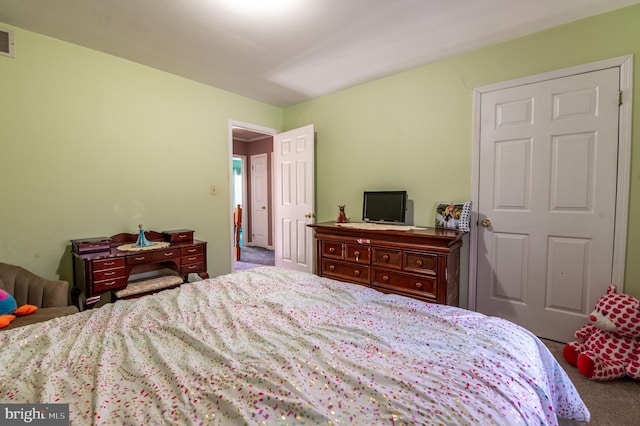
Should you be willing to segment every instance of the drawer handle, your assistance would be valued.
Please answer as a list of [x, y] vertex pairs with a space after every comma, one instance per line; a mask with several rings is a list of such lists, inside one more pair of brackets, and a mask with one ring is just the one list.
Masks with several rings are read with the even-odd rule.
[[169, 253], [164, 253], [164, 256], [169, 257], [174, 255], [174, 253], [172, 252], [167, 252]]
[[382, 280], [386, 282], [389, 281], [389, 276], [385, 275], [383, 275], [382, 278]]
[[107, 283], [103, 284], [106, 286], [111, 286], [115, 285], [117, 281], [114, 280], [114, 281]]
[[116, 272], [105, 272], [104, 275], [107, 276], [111, 276], [116, 274]]
[[330, 247], [328, 250], [329, 253], [333, 253], [335, 252], [335, 248], [334, 247]]
[[356, 270], [358, 269], [354, 270], [354, 272], [353, 272], [355, 276], [359, 276], [361, 272], [359, 271], [361, 270]]
[[106, 262], [105, 261], [104, 266], [111, 266], [115, 264], [115, 262], [111, 261], [110, 262]]
[[89, 247], [91, 248], [95, 248], [100, 247], [100, 244], [90, 244]]
[[185, 234], [180, 234], [179, 233], [178, 238], [185, 238], [188, 236]]
[[418, 266], [420, 267], [423, 266], [423, 261], [420, 259], [416, 260], [417, 267]]
[[194, 248], [190, 248], [192, 249], [188, 249], [187, 252], [189, 253], [193, 253], [197, 250]]
[[334, 269], [335, 271], [335, 265], [331, 264], [333, 265], [329, 265], [329, 270], [333, 271]]
[[145, 260], [146, 257], [142, 256], [143, 257], [135, 257], [136, 262], [137, 261], [141, 261]]
[[382, 257], [384, 261], [389, 261], [390, 257], [388, 254], [384, 254]]
[[422, 283], [418, 282], [415, 283], [416, 288], [420, 289], [422, 287]]
[[193, 261], [198, 257], [190, 257], [186, 259], [188, 260], [186, 261]]
[[197, 268], [197, 267], [196, 265], [192, 265], [187, 267], [192, 270]]
[[360, 253], [359, 251], [354, 251], [355, 259], [357, 263], [359, 261], [359, 257]]

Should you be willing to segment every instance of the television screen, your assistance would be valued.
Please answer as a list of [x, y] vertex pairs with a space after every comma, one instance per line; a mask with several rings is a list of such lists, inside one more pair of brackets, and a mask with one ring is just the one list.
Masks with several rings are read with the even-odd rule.
[[363, 203], [363, 221], [368, 222], [393, 223], [405, 223], [406, 215], [407, 191], [365, 191]]

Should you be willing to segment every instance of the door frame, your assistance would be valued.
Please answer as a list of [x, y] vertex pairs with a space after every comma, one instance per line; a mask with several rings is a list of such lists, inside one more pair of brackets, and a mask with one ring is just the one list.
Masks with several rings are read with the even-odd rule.
[[470, 230], [469, 272], [468, 295], [468, 309], [476, 310], [477, 291], [478, 217], [480, 155], [480, 120], [481, 98], [484, 93], [565, 77], [615, 67], [620, 67], [620, 90], [622, 94], [621, 103], [619, 108], [618, 137], [618, 158], [617, 185], [612, 274], [612, 282], [616, 283], [620, 288], [624, 288], [624, 277], [625, 271], [631, 163], [632, 94], [633, 68], [633, 54], [618, 57], [525, 77], [480, 87], [474, 89], [473, 112], [472, 156], [472, 205], [471, 222], [474, 226]]
[[[246, 172], [247, 164], [247, 156], [242, 154], [235, 155], [234, 156], [232, 152], [232, 166], [231, 179], [233, 179], [233, 159], [236, 158], [240, 159], [241, 163], [242, 187], [242, 207], [244, 208], [247, 204], [247, 170]], [[231, 195], [235, 197], [235, 188], [233, 180], [231, 183]], [[236, 208], [236, 204], [232, 198], [232, 210]]]
[[[228, 119], [228, 171], [230, 194], [232, 193], [233, 177], [233, 128], [241, 128], [274, 136], [281, 132], [278, 130], [253, 124], [232, 119]], [[229, 250], [231, 271], [235, 271], [234, 264], [234, 258], [232, 254], [234, 251], [234, 246], [235, 242], [234, 237], [234, 224], [233, 211], [235, 207], [231, 196], [230, 195], [228, 200], [229, 206], [229, 238], [230, 246]]]

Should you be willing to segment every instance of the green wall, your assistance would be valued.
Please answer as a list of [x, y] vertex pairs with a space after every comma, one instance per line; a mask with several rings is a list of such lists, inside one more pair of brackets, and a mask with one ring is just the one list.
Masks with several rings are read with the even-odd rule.
[[[284, 110], [144, 66], [7, 25], [1, 27], [15, 30], [16, 58], [0, 58], [0, 261], [19, 264], [47, 277], [71, 279], [70, 239], [135, 232], [139, 223], [152, 230], [190, 228], [209, 243], [208, 263], [211, 276], [229, 272], [231, 263], [230, 230], [228, 119], [232, 119], [277, 129], [289, 129], [313, 123], [318, 134], [317, 155], [317, 220], [335, 220], [338, 204], [345, 204], [348, 217], [360, 218], [362, 190], [406, 188], [414, 201], [415, 224], [431, 225], [436, 201], [467, 200], [471, 197], [472, 100], [475, 87], [627, 54], [640, 55], [640, 6], [633, 6], [441, 61], [296, 105]], [[640, 298], [640, 240], [640, 154], [637, 136], [634, 132], [626, 279], [625, 291]], [[640, 122], [640, 96], [634, 94], [633, 126]], [[218, 196], [208, 194], [211, 183], [218, 187]], [[633, 86], [639, 86], [637, 65]]]
[[[317, 149], [317, 221], [335, 220], [338, 204], [346, 204], [347, 215], [356, 220], [360, 219], [363, 189], [406, 189], [414, 201], [416, 225], [430, 225], [433, 221], [436, 201], [461, 201], [471, 199], [471, 189], [473, 89], [481, 86], [581, 64], [629, 54], [640, 57], [640, 5], [578, 21], [542, 32], [454, 57], [296, 105], [285, 109], [285, 128], [290, 129], [314, 122], [318, 136]], [[634, 131], [632, 146], [632, 167], [625, 291], [640, 298], [640, 234], [640, 151], [638, 147], [639, 135]], [[637, 129], [640, 122], [640, 96], [636, 90], [634, 94], [633, 128]], [[640, 87], [639, 70], [636, 63], [634, 73], [634, 87]]]
[[[212, 276], [229, 272], [231, 263], [231, 206], [229, 196], [229, 159], [228, 120], [232, 119], [277, 129], [282, 128], [283, 110], [278, 108], [115, 57], [6, 25], [1, 26], [15, 31], [16, 58], [0, 57], [0, 261], [20, 265], [48, 278], [72, 279], [70, 239], [107, 236], [122, 232], [136, 232], [140, 223], [150, 230], [193, 229], [197, 238], [208, 241], [208, 268]], [[218, 186], [218, 196], [210, 195], [210, 184]]]

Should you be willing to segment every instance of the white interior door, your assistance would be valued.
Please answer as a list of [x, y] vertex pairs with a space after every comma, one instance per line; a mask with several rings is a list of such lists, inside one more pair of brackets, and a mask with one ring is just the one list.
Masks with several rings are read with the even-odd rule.
[[476, 307], [478, 311], [508, 319], [529, 329], [538, 336], [561, 341], [569, 341], [576, 329], [588, 322], [587, 314], [612, 281], [612, 272], [616, 210], [616, 184], [618, 153], [619, 68], [612, 68], [484, 93], [481, 98], [478, 197], [477, 211], [479, 222], [477, 243]]
[[267, 154], [258, 154], [250, 157], [251, 167], [251, 186], [252, 190], [251, 197], [252, 201], [251, 208], [252, 213], [251, 218], [252, 245], [265, 248], [268, 248], [268, 218], [269, 204], [268, 181]]
[[315, 148], [314, 125], [309, 125], [304, 127], [279, 134], [274, 136], [274, 203], [275, 229], [274, 233], [275, 251], [275, 265], [281, 267], [309, 272], [313, 272], [315, 263], [315, 245], [312, 231], [306, 224], [313, 223], [315, 216], [315, 192], [314, 184]]

